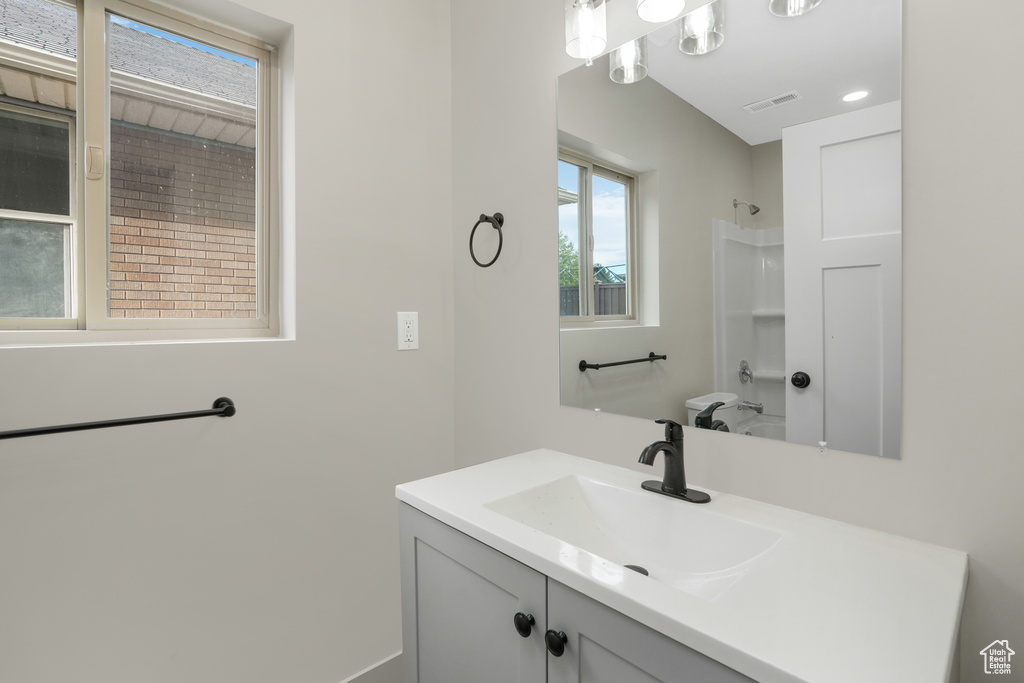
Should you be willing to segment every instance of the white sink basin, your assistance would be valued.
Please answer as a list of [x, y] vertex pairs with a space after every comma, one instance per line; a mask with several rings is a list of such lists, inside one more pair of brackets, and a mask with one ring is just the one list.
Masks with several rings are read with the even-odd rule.
[[[577, 475], [569, 475], [488, 503], [484, 507], [568, 544], [621, 566], [632, 565], [644, 568], [651, 578], [701, 598], [711, 600], [717, 599], [752, 569], [760, 558], [780, 540], [781, 533], [719, 514], [707, 508], [640, 489], [629, 489]], [[562, 562], [575, 562], [578, 558], [571, 552], [563, 553]]]

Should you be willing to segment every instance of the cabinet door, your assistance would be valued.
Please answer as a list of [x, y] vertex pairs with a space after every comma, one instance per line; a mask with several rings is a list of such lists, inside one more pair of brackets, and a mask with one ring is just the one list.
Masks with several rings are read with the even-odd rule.
[[568, 637], [564, 654], [560, 657], [548, 656], [548, 683], [656, 683], [660, 681], [675, 683], [752, 683], [751, 679], [553, 580], [548, 581], [548, 605], [549, 627], [556, 631], [563, 631]]
[[[545, 679], [545, 577], [530, 568], [404, 504], [401, 511], [402, 598], [403, 618], [403, 673], [405, 683], [542, 683]], [[516, 630], [514, 619], [518, 612], [533, 615], [535, 622], [529, 637], [522, 637]]]

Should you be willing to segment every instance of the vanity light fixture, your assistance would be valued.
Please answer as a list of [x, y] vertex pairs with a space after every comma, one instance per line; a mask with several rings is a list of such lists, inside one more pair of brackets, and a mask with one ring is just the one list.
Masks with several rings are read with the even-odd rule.
[[799, 16], [813, 9], [819, 5], [822, 0], [769, 0], [769, 11], [773, 14], [780, 17], [794, 17]]
[[724, 0], [714, 0], [714, 1], [685, 15], [682, 19], [679, 46], [680, 51], [688, 55], [700, 55], [708, 53], [719, 47], [724, 40]]
[[648, 22], [657, 23], [669, 21], [679, 16], [685, 7], [685, 0], [637, 0], [637, 12], [640, 18]]
[[641, 80], [648, 74], [648, 55], [647, 36], [638, 39], [625, 44], [611, 52], [609, 62], [610, 66], [609, 75], [613, 82], [621, 84], [632, 84]]
[[867, 97], [870, 92], [863, 90], [859, 91], [854, 91], [847, 94], [842, 97], [843, 102], [853, 102], [858, 101]]
[[569, 56], [586, 60], [586, 65], [590, 66], [595, 58], [603, 53], [607, 45], [606, 0], [566, 0], [565, 13], [566, 51]]

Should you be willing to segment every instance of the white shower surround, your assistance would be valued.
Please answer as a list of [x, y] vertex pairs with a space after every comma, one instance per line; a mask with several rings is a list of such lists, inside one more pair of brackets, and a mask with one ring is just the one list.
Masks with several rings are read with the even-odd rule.
[[[784, 433], [785, 403], [785, 346], [783, 228], [751, 229], [715, 218], [713, 224], [715, 367], [715, 390], [734, 393], [744, 400], [761, 403], [764, 407], [764, 415], [773, 417], [773, 427], [764, 435], [774, 438]], [[740, 360], [748, 360], [755, 379], [745, 384], [740, 381], [738, 370]]]

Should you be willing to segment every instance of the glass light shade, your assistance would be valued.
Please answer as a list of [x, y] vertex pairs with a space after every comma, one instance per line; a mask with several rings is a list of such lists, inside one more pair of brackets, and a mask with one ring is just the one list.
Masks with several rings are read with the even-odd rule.
[[822, 0], [769, 0], [769, 11], [776, 16], [785, 17], [792, 17], [799, 16], [813, 9], [819, 5]]
[[656, 23], [669, 21], [677, 17], [682, 11], [685, 5], [685, 0], [637, 0], [637, 12], [640, 18], [649, 22]]
[[609, 75], [612, 81], [621, 84], [631, 84], [641, 80], [648, 74], [648, 49], [646, 36], [625, 44], [613, 51], [609, 57], [610, 69]]
[[679, 48], [684, 54], [693, 55], [701, 55], [712, 51], [720, 46], [724, 40], [724, 5], [723, 0], [714, 1], [685, 15], [682, 21]]
[[569, 56], [587, 60], [588, 64], [596, 57], [603, 53], [607, 45], [606, 9], [604, 0], [567, 0], [565, 12], [566, 51]]

